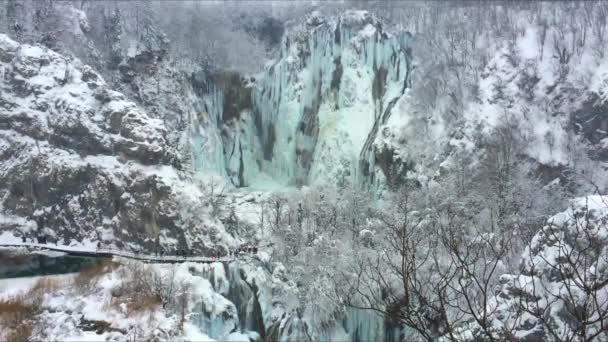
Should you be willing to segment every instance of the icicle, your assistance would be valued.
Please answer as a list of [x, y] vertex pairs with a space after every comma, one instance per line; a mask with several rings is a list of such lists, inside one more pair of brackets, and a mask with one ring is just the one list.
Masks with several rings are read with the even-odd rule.
[[203, 99], [204, 105], [204, 111], [200, 113], [191, 113], [189, 125], [190, 138], [192, 149], [192, 157], [194, 170], [198, 172], [213, 172], [226, 177], [226, 167], [222, 140], [219, 134], [219, 125], [221, 118], [223, 103], [223, 95], [221, 91], [214, 86], [210, 85]]

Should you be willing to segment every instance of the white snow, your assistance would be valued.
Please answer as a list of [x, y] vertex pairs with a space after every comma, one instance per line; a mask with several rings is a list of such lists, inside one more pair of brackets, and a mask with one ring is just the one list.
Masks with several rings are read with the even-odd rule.
[[21, 244], [23, 240], [19, 237], [14, 235], [13, 232], [9, 231], [4, 231], [0, 233], [0, 244], [8, 245], [13, 244]]
[[[128, 336], [138, 336], [142, 338], [163, 331], [180, 340], [197, 342], [202, 341], [249, 341], [249, 337], [258, 335], [252, 332], [230, 332], [239, 327], [235, 305], [221, 295], [227, 293], [229, 283], [223, 265], [219, 263], [209, 265], [192, 263], [172, 264], [141, 264], [130, 261], [125, 263], [117, 259], [114, 261], [124, 265], [102, 273], [91, 291], [72, 287], [76, 274], [40, 277], [34, 277], [0, 280], [0, 299], [4, 299], [25, 293], [42, 278], [56, 281], [59, 287], [44, 295], [43, 312], [37, 319], [41, 321], [41, 331], [35, 330], [35, 334], [41, 333], [46, 338], [70, 341], [94, 341], [119, 338], [121, 340]], [[158, 308], [150, 312], [127, 312], [125, 303], [110, 303], [125, 297], [114, 298], [113, 294], [127, 281], [123, 268], [128, 266], [142, 268], [159, 275], [165, 285], [175, 287], [175, 295], [187, 294], [186, 321], [181, 325], [178, 318], [179, 310]], [[108, 322], [112, 328], [127, 331], [127, 336], [117, 331], [111, 332], [107, 331], [100, 335], [93, 334], [81, 330], [79, 324], [80, 318]], [[213, 271], [217, 292], [206, 277]]]
[[537, 59], [540, 55], [540, 51], [539, 47], [540, 45], [537, 38], [538, 34], [536, 28], [532, 27], [528, 27], [525, 31], [525, 33], [523, 37], [517, 40], [517, 46], [519, 53], [523, 58], [528, 59]]
[[202, 341], [200, 342], [210, 341], [214, 341], [216, 340], [212, 339], [207, 335], [201, 332], [198, 327], [197, 327], [191, 323], [186, 323], [183, 328], [184, 332], [184, 339], [187, 341], [195, 342]]

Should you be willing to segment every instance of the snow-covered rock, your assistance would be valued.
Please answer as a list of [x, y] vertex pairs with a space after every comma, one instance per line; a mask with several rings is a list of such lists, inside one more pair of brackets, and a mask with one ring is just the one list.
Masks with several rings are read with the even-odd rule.
[[[187, 248], [196, 249], [211, 248], [214, 243], [231, 244], [232, 238], [225, 234], [222, 225], [209, 217], [208, 210], [201, 201], [202, 193], [179, 168], [175, 154], [166, 141], [167, 131], [161, 120], [150, 118], [141, 108], [121, 94], [110, 89], [99, 74], [76, 60], [71, 60], [43, 47], [20, 44], [0, 34], [0, 153], [0, 215], [21, 218], [26, 224], [9, 225], [4, 227], [29, 236], [48, 235], [50, 240], [66, 244], [86, 238], [129, 247], [142, 246], [153, 249], [157, 239], [166, 249]], [[185, 214], [188, 210], [200, 212], [195, 216]]]
[[595, 195], [573, 199], [568, 210], [551, 217], [541, 231], [534, 236], [530, 244], [522, 254], [520, 274], [503, 274], [488, 306], [494, 320], [493, 326], [509, 331], [517, 340], [526, 341], [553, 340], [567, 340], [582, 341], [602, 330], [601, 325], [606, 318], [608, 291], [608, 264], [606, 258], [608, 254], [608, 197]]

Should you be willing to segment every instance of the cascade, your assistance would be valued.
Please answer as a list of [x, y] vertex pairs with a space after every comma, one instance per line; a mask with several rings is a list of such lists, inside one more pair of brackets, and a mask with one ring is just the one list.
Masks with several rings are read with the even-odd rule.
[[[388, 322], [375, 311], [351, 308], [347, 309], [342, 319], [335, 322], [335, 326], [315, 335], [312, 331], [319, 327], [311, 327], [296, 309], [274, 323], [268, 313], [263, 311], [259, 296], [259, 290], [256, 285], [245, 280], [246, 269], [240, 267], [238, 263], [233, 263], [226, 265], [218, 263], [206, 268], [202, 275], [209, 280], [215, 291], [222, 295], [227, 299], [226, 303], [232, 307], [229, 311], [236, 313], [236, 317], [210, 314], [202, 314], [194, 317], [193, 321], [199, 329], [212, 337], [217, 338], [233, 332], [256, 336], [263, 340], [276, 340], [285, 341], [340, 340], [356, 342], [373, 341], [399, 341], [403, 339], [400, 328]], [[203, 313], [208, 311], [201, 302], [202, 307], [196, 311]]]
[[[189, 266], [187, 272], [204, 279], [199, 280], [191, 283], [192, 289], [188, 292], [191, 297], [193, 308], [190, 318], [194, 326], [213, 339], [224, 338], [232, 333], [239, 332], [240, 323], [238, 315], [238, 307], [237, 303], [232, 302], [223, 297], [229, 292], [229, 281], [222, 263], [215, 263], [211, 264], [201, 264]], [[177, 290], [178, 294], [180, 290], [178, 286]], [[179, 313], [180, 308], [176, 308]]]
[[193, 274], [208, 280], [213, 290], [204, 292], [202, 296], [193, 298], [194, 308], [191, 318], [192, 322], [199, 330], [212, 338], [217, 339], [225, 338], [234, 334], [248, 337], [252, 340], [265, 340], [266, 332], [264, 317], [258, 297], [258, 290], [255, 283], [251, 284], [244, 280], [244, 269], [237, 263], [226, 264], [222, 263], [214, 263], [212, 264], [198, 265], [190, 270]]
[[355, 342], [378, 341], [396, 342], [403, 340], [401, 329], [396, 325], [389, 322], [381, 315], [371, 310], [358, 309], [354, 308], [347, 308], [344, 316], [341, 321], [336, 322], [334, 327], [329, 328], [314, 338], [315, 340], [328, 341], [336, 341], [334, 340]]
[[257, 333], [264, 340], [266, 332], [262, 310], [258, 300], [256, 284], [249, 284], [243, 280], [241, 273], [243, 271], [234, 263], [229, 265], [228, 277], [230, 285], [226, 298], [236, 304], [240, 325], [241, 332], [252, 331]]

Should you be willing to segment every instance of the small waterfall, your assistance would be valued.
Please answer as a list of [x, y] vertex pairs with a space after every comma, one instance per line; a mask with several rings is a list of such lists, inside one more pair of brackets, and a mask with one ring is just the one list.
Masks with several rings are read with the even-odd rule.
[[334, 327], [329, 329], [321, 334], [315, 339], [321, 341], [339, 341], [362, 342], [375, 341], [398, 342], [406, 341], [402, 335], [402, 330], [400, 326], [384, 319], [384, 317], [375, 311], [351, 308], [347, 308], [344, 316]]
[[[259, 290], [256, 284], [246, 280], [245, 270], [236, 263], [231, 263], [228, 267], [227, 277], [229, 285], [224, 296], [234, 304], [238, 320], [238, 328], [241, 333], [256, 332], [262, 341], [282, 341], [286, 342], [293, 341], [333, 341], [337, 340], [344, 341], [361, 342], [376, 341], [399, 342], [404, 340], [401, 329], [398, 325], [386, 321], [383, 316], [374, 311], [350, 308], [347, 309], [343, 318], [335, 323], [335, 326], [320, 334], [313, 333], [318, 327], [310, 326], [306, 319], [296, 310], [286, 314], [277, 321], [267, 321], [263, 309], [263, 305], [259, 301]], [[209, 328], [214, 329], [213, 325], [208, 325]]]
[[[221, 316], [210, 315], [207, 311], [204, 302], [200, 302], [199, 307], [195, 310], [200, 314], [196, 314], [191, 318], [194, 325], [198, 327], [202, 332], [215, 339], [224, 337], [233, 332], [238, 332], [238, 324], [230, 315], [219, 315]], [[231, 311], [236, 309], [231, 308]]]
[[[206, 280], [194, 281], [190, 284], [192, 288], [188, 291], [192, 297], [190, 299], [194, 304], [191, 317], [192, 323], [201, 331], [210, 337], [216, 339], [225, 337], [234, 332], [239, 332], [239, 325], [238, 309], [235, 303], [229, 301], [225, 297], [229, 290], [229, 284], [225, 272], [223, 263], [214, 263], [212, 264], [199, 264], [195, 266], [190, 266], [188, 270], [191, 274], [204, 278]], [[175, 292], [177, 293], [181, 292], [179, 288]]]
[[[246, 336], [252, 341], [263, 341], [266, 336], [262, 308], [258, 300], [256, 285], [247, 283], [244, 279], [243, 269], [236, 263], [226, 264], [217, 262], [210, 264], [199, 264], [195, 266], [189, 266], [188, 270], [191, 274], [205, 279], [195, 280], [189, 285], [196, 289], [188, 291], [191, 295], [190, 301], [193, 305], [190, 318], [193, 324], [202, 332], [212, 338], [221, 340], [235, 338], [240, 339]], [[178, 306], [175, 310], [181, 310]], [[181, 290], [177, 289], [177, 294]]]
[[308, 333], [308, 326], [306, 322], [297, 314], [293, 314], [283, 322], [282, 321], [280, 332], [281, 330], [280, 341], [283, 342], [302, 342], [313, 341]]
[[264, 318], [261, 306], [258, 297], [258, 289], [255, 283], [251, 284], [245, 281], [243, 271], [235, 262], [229, 265], [228, 279], [230, 284], [226, 298], [236, 305], [241, 331], [254, 331], [264, 340], [266, 336], [266, 328], [264, 322]]

